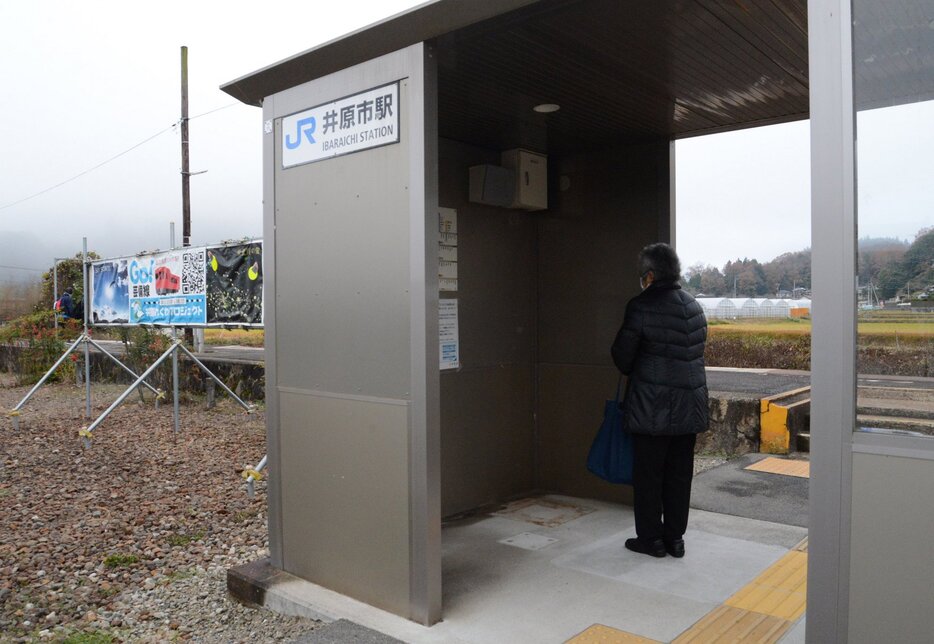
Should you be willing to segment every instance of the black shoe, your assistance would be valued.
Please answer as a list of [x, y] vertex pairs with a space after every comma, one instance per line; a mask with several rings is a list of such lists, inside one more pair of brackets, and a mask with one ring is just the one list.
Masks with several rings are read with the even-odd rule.
[[664, 540], [664, 546], [667, 554], [673, 557], [680, 558], [684, 557], [685, 554], [684, 539], [675, 539], [673, 540]]
[[637, 553], [649, 555], [654, 557], [661, 558], [666, 556], [666, 550], [664, 542], [660, 539], [655, 539], [646, 543], [637, 538], [631, 538], [626, 540], [625, 547], [630, 550]]

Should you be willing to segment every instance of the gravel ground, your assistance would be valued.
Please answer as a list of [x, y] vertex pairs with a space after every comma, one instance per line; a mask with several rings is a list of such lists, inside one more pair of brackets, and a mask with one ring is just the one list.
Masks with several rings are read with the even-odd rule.
[[[265, 449], [263, 411], [248, 415], [225, 399], [209, 411], [200, 402], [181, 405], [181, 434], [174, 436], [171, 405], [140, 404], [135, 394], [96, 429], [92, 448], [86, 450], [76, 432], [85, 426], [83, 390], [66, 383], [43, 387], [24, 409], [18, 432], [12, 431], [5, 416], [0, 454], [0, 507], [4, 528], [0, 533], [0, 642], [63, 641], [92, 643], [119, 641], [269, 642], [291, 640], [314, 629], [319, 623], [242, 606], [227, 597], [225, 569], [267, 555], [265, 482], [259, 481], [254, 499], [247, 496], [240, 472], [258, 461]], [[119, 386], [94, 384], [91, 416], [97, 417], [122, 390]], [[13, 386], [10, 377], [0, 373], [0, 410], [10, 410], [29, 389]]]
[[694, 474], [695, 476], [705, 471], [715, 468], [728, 462], [729, 458], [722, 456], [695, 455], [694, 462]]

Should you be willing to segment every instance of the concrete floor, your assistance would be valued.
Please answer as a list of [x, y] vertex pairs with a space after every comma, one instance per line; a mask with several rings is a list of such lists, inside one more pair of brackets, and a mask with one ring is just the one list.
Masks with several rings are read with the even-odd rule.
[[[695, 510], [685, 539], [687, 554], [684, 559], [656, 559], [626, 551], [622, 543], [634, 533], [632, 508], [595, 501], [553, 496], [517, 503], [493, 515], [480, 515], [444, 524], [443, 533], [443, 621], [429, 629], [300, 580], [277, 589], [278, 598], [266, 598], [269, 607], [292, 612], [304, 605], [304, 614], [332, 619], [347, 619], [405, 642], [485, 643], [498, 642], [547, 644], [563, 642], [596, 623], [664, 642], [671, 641], [782, 556], [807, 535], [803, 528]], [[803, 623], [787, 634], [803, 635]]]

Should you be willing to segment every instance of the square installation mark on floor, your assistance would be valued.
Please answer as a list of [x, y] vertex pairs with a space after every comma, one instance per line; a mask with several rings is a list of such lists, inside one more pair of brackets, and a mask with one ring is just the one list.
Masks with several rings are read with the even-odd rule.
[[523, 532], [515, 536], [506, 538], [498, 541], [501, 543], [528, 550], [540, 550], [558, 541], [557, 539], [527, 532]]
[[629, 533], [620, 533], [584, 546], [556, 558], [553, 562], [556, 566], [567, 568], [700, 602], [722, 602], [788, 551], [784, 548], [732, 538], [690, 529], [685, 536], [687, 555], [682, 559], [670, 558], [656, 559], [627, 551], [623, 545]]
[[553, 528], [586, 515], [594, 511], [594, 508], [545, 498], [527, 498], [509, 503], [505, 508], [492, 513], [493, 515], [537, 525], [548, 528]]

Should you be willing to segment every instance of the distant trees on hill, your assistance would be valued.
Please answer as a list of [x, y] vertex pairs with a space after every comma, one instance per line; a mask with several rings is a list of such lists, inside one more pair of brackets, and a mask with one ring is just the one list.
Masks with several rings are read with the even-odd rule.
[[794, 289], [810, 289], [810, 249], [791, 253], [786, 253], [764, 264], [755, 259], [744, 258], [726, 262], [722, 270], [710, 265], [696, 264], [685, 270], [684, 282], [687, 289], [692, 293], [720, 297], [736, 296], [741, 297], [774, 297], [784, 291], [790, 298]]
[[934, 227], [920, 230], [915, 239], [903, 252], [900, 256], [894, 257], [880, 266], [873, 280], [878, 285], [880, 296], [886, 299], [898, 296], [908, 296], [910, 290], [913, 297], [934, 285]]
[[[722, 269], [701, 263], [686, 268], [683, 281], [686, 289], [695, 294], [718, 297], [756, 297], [796, 296], [792, 290], [811, 290], [811, 250], [806, 249], [782, 254], [769, 262], [761, 263], [755, 259], [745, 258], [727, 262]], [[860, 238], [858, 245], [858, 275], [860, 285], [874, 284], [881, 298], [890, 299], [907, 294], [909, 286], [913, 297], [934, 284], [934, 227], [921, 229], [912, 243], [893, 238]]]

